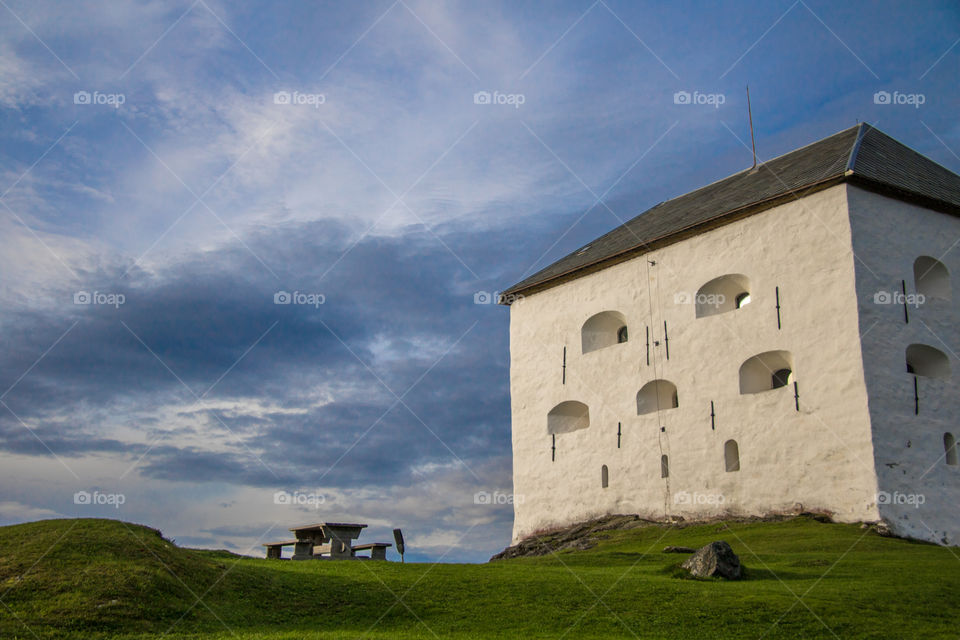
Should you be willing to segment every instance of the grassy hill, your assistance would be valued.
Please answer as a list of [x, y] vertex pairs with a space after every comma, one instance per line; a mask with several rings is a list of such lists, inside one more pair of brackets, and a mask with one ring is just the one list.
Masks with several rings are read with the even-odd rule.
[[[560, 638], [640, 637], [645, 638], [850, 638], [958, 637], [957, 603], [960, 598], [960, 560], [955, 549], [879, 536], [854, 525], [829, 524], [802, 517], [778, 522], [727, 523], [683, 527], [653, 526], [600, 533], [598, 546], [588, 550], [500, 561], [483, 565], [271, 561], [179, 548], [148, 528], [107, 519], [50, 520], [0, 528], [0, 638], [160, 638], [250, 639], [351, 638]], [[741, 582], [687, 579], [677, 567], [686, 556], [660, 553], [664, 545], [698, 546], [721, 538], [730, 543], [747, 569]]]

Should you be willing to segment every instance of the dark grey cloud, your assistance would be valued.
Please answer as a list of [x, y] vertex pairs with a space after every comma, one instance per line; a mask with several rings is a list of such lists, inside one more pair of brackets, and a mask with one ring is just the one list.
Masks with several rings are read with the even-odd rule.
[[[123, 294], [126, 302], [119, 307], [73, 304], [73, 288], [56, 292], [55, 303], [41, 309], [18, 309], [6, 316], [0, 346], [6, 355], [0, 366], [0, 388], [14, 387], [3, 399], [36, 433], [37, 439], [0, 406], [0, 447], [12, 452], [66, 456], [92, 452], [143, 456], [137, 471], [148, 477], [191, 482], [230, 482], [262, 487], [321, 483], [331, 486], [391, 485], [404, 479], [413, 465], [462, 459], [467, 468], [509, 451], [507, 309], [473, 303], [474, 290], [502, 288], [502, 281], [474, 279], [450, 252], [425, 230], [396, 238], [366, 237], [356, 242], [342, 226], [327, 222], [261, 232], [246, 241], [249, 248], [235, 246], [195, 256], [152, 275], [120, 265], [89, 276], [85, 290]], [[467, 264], [487, 265], [492, 247], [503, 246], [493, 234], [452, 243]], [[273, 304], [277, 290], [324, 294], [320, 307]], [[111, 421], [143, 435], [146, 442], [127, 443], [102, 434]], [[167, 406], [178, 406], [175, 425], [164, 424], [154, 413]], [[499, 275], [510, 269], [505, 248], [489, 269]], [[230, 408], [206, 408], [197, 395], [213, 403], [240, 403]], [[320, 402], [308, 400], [320, 387], [330, 396]], [[244, 412], [251, 399], [271, 409]], [[198, 436], [211, 442], [209, 448], [196, 444]], [[267, 263], [279, 277], [273, 277], [257, 258]]]

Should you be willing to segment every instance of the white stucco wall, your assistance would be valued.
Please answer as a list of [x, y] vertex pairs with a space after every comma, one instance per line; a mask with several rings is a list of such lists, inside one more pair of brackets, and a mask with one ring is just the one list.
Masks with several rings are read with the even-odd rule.
[[[880, 514], [897, 534], [949, 544], [960, 544], [960, 466], [947, 466], [944, 455], [943, 435], [946, 431], [960, 437], [960, 360], [960, 317], [956, 279], [960, 273], [960, 222], [958, 218], [850, 187], [849, 192], [850, 214], [856, 256], [857, 294], [864, 360], [879, 487], [890, 502], [880, 505]], [[908, 295], [916, 293], [913, 268], [914, 260], [923, 254], [938, 258], [951, 272], [952, 300], [927, 299], [922, 305], [908, 307], [909, 323], [904, 322], [903, 304], [876, 304], [873, 296], [879, 291], [901, 293], [901, 281], [905, 281]], [[905, 349], [911, 343], [928, 344], [949, 356], [953, 374], [948, 379], [919, 378], [919, 414], [915, 414], [913, 376], [906, 372]]]
[[[831, 511], [841, 521], [875, 520], [877, 487], [859, 334], [858, 302], [845, 186], [840, 185], [533, 295], [511, 306], [511, 379], [515, 506], [514, 542], [536, 531], [608, 513], [637, 513], [656, 520], [679, 515], [690, 518], [728, 514], [761, 514], [802, 509]], [[796, 412], [792, 386], [756, 394], [740, 395], [738, 370], [749, 357], [775, 349], [792, 352], [802, 409]], [[693, 296], [702, 285], [723, 274], [744, 274], [751, 280], [751, 303], [742, 309], [696, 319], [694, 305], [674, 298], [681, 291]], [[581, 325], [594, 314], [611, 309], [625, 315], [630, 341], [581, 355]], [[556, 435], [556, 461], [552, 462], [546, 415], [555, 405], [573, 399], [590, 406], [590, 428]], [[660, 377], [678, 386], [679, 408], [637, 416], [636, 393], [644, 384]], [[741, 471], [725, 472], [723, 446], [729, 438], [739, 443]], [[661, 345], [651, 349], [651, 365], [646, 364], [645, 328]], [[669, 455], [670, 477], [660, 478], [660, 454]], [[777, 329], [776, 286], [780, 289], [782, 329]], [[561, 382], [562, 348], [567, 347], [566, 385]], [[609, 488], [601, 488], [601, 465], [609, 467]], [[663, 341], [665, 319], [669, 330], [669, 361]], [[622, 423], [622, 445], [617, 449], [617, 422]], [[711, 429], [710, 400], [715, 405], [715, 429]], [[692, 503], [674, 501], [688, 493]]]

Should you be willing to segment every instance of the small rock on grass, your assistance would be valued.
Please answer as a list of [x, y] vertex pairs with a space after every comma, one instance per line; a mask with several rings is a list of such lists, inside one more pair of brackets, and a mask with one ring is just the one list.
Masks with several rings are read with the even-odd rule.
[[740, 579], [742, 574], [740, 560], [726, 541], [714, 541], [697, 550], [694, 554], [683, 563], [682, 567], [690, 572], [694, 577], [709, 577], [718, 576], [728, 580], [735, 580]]

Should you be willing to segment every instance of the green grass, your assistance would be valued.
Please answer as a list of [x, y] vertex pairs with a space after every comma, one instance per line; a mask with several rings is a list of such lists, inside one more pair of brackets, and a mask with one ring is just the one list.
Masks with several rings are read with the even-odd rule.
[[[600, 544], [592, 550], [478, 565], [271, 561], [176, 547], [149, 528], [108, 520], [50, 520], [0, 528], [0, 638], [156, 638], [251, 639], [350, 638], [587, 638], [618, 637], [669, 638], [852, 638], [956, 638], [960, 632], [957, 603], [960, 598], [960, 563], [951, 548], [877, 536], [854, 525], [825, 524], [804, 517], [784, 521], [701, 525], [677, 528], [655, 526], [602, 533]], [[666, 544], [696, 547], [716, 539], [728, 540], [747, 569], [741, 582], [690, 579], [677, 567], [686, 556], [660, 553]]]

